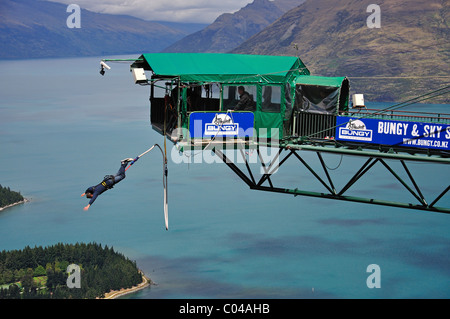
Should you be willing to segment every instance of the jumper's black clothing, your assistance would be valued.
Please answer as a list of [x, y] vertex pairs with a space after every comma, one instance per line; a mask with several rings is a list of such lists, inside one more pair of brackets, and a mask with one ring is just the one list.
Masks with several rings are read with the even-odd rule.
[[124, 162], [121, 166], [119, 170], [116, 175], [112, 176], [113, 178], [103, 181], [97, 185], [91, 187], [87, 189], [85, 193], [92, 193], [93, 195], [92, 199], [90, 200], [89, 205], [91, 205], [94, 203], [98, 196], [105, 192], [107, 190], [111, 188], [116, 184], [125, 178], [125, 170], [128, 164], [128, 162]]

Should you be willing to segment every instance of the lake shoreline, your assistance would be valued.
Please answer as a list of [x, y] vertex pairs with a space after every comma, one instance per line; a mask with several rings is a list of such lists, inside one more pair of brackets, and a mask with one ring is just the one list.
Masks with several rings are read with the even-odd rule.
[[30, 201], [29, 199], [24, 198], [24, 200], [2, 207], [0, 207], [0, 212], [18, 205], [24, 204]]
[[101, 299], [117, 299], [126, 295], [134, 293], [144, 289], [152, 285], [155, 285], [150, 278], [148, 278], [141, 270], [140, 274], [141, 273], [143, 281], [138, 285], [128, 289], [122, 289], [118, 291], [110, 291], [109, 293], [105, 294], [105, 297]]

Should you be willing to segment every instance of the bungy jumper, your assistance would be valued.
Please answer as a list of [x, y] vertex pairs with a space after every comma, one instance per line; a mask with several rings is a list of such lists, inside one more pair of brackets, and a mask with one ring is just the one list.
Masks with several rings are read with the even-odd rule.
[[[138, 59], [105, 59], [101, 61], [101, 74], [104, 75], [106, 62], [132, 62], [130, 68], [136, 84], [150, 87], [150, 119], [153, 129], [172, 142], [183, 156], [207, 150], [214, 153], [252, 190], [349, 202], [395, 207], [410, 210], [444, 213], [450, 213], [450, 207], [439, 207], [438, 203], [450, 190], [450, 185], [446, 184], [435, 194], [426, 194], [413, 170], [408, 167], [409, 163], [446, 166], [450, 163], [450, 114], [399, 110], [412, 104], [427, 101], [450, 93], [449, 85], [383, 109], [371, 109], [366, 107], [363, 94], [350, 95], [350, 77], [325, 77], [312, 75], [299, 57], [204, 53], [154, 53], [141, 55]], [[399, 187], [396, 191], [405, 196], [394, 200], [373, 198], [375, 192], [348, 194], [362, 177], [373, 172], [373, 167], [378, 164]], [[277, 181], [273, 173], [281, 174], [288, 160], [298, 161], [299, 167], [311, 175], [310, 179], [298, 178], [296, 188], [280, 185], [283, 181]], [[340, 176], [335, 176], [345, 158], [363, 158], [364, 165], [339, 172]], [[239, 94], [245, 88], [245, 98], [251, 102], [251, 111], [234, 111], [243, 96]], [[337, 167], [330, 168], [322, 154], [341, 157]], [[275, 157], [267, 161], [262, 154], [265, 149], [274, 150]], [[237, 162], [230, 159], [224, 149], [242, 157]], [[249, 156], [254, 153], [258, 155], [255, 163], [249, 162]], [[317, 155], [315, 162], [306, 157], [305, 153]], [[314, 180], [321, 189], [312, 188], [310, 180]], [[254, 164], [260, 165], [259, 174], [252, 168]], [[449, 180], [436, 178], [445, 184]], [[338, 179], [343, 181], [343, 185], [338, 185]], [[398, 172], [393, 165], [399, 166]]]
[[163, 203], [164, 212], [165, 226], [167, 231], [169, 229], [168, 218], [168, 175], [167, 158], [166, 153], [157, 143], [149, 149], [140, 155], [133, 159], [132, 158], [123, 160], [121, 168], [116, 175], [107, 175], [99, 185], [88, 188], [88, 189], [85, 193], [80, 196], [84, 197], [86, 194], [86, 197], [91, 199], [88, 206], [84, 207], [87, 211], [91, 205], [95, 201], [98, 196], [107, 190], [112, 189], [114, 186], [116, 184], [125, 178], [125, 172], [141, 158], [150, 152], [157, 147], [161, 151], [163, 158], [163, 177], [164, 199], [164, 205]]

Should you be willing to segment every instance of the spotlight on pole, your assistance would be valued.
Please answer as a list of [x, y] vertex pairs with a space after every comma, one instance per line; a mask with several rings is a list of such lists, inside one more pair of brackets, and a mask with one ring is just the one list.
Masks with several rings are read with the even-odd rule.
[[109, 70], [112, 68], [103, 61], [100, 62], [101, 68], [100, 73], [103, 77], [105, 74], [105, 68]]

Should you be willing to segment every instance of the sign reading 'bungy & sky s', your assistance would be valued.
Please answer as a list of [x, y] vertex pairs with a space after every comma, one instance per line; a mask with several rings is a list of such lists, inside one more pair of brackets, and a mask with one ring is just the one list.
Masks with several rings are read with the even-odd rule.
[[336, 139], [343, 141], [351, 141], [386, 145], [445, 150], [450, 150], [450, 125], [439, 123], [427, 123], [403, 121], [393, 121], [377, 119], [362, 119], [347, 117], [337, 117]]

